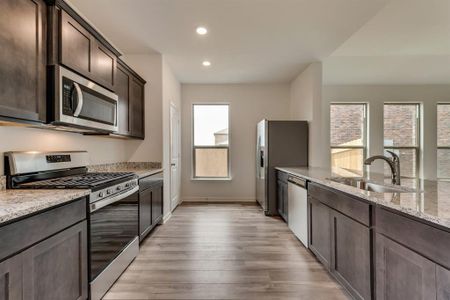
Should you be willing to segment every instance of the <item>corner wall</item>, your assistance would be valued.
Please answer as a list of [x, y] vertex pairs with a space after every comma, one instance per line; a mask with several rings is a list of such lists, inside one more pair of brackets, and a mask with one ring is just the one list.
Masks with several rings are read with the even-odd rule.
[[322, 97], [322, 63], [316, 62], [311, 64], [290, 83], [290, 99], [289, 103], [290, 119], [295, 120], [305, 120], [309, 122], [309, 165], [316, 167], [325, 167], [329, 166], [330, 158], [326, 148], [323, 147], [324, 142], [326, 142], [326, 131], [322, 120], [323, 116], [322, 112], [323, 108]]

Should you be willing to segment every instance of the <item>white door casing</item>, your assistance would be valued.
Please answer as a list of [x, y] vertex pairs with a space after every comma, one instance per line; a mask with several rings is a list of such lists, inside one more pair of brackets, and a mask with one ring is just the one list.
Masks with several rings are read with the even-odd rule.
[[181, 184], [180, 163], [181, 158], [180, 155], [180, 115], [179, 111], [175, 105], [171, 104], [170, 107], [170, 172], [170, 188], [171, 210], [173, 211], [180, 202], [180, 182]]

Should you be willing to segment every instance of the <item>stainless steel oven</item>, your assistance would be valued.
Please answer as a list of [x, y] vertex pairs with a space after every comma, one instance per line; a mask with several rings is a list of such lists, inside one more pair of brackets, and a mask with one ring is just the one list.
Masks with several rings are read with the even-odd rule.
[[113, 132], [118, 130], [118, 96], [114, 93], [83, 77], [61, 66], [56, 66], [53, 71], [54, 91], [54, 97], [52, 97], [54, 102], [50, 123], [57, 126], [66, 126], [84, 129], [91, 131]]
[[95, 201], [95, 195], [91, 196], [90, 205], [89, 225], [90, 259], [90, 294], [92, 300], [101, 299], [115, 281], [137, 255], [139, 251], [138, 228], [138, 214], [139, 210], [138, 206], [138, 195], [139, 187], [137, 183], [137, 178], [133, 180], [108, 187], [103, 191], [99, 191], [95, 193], [100, 195], [108, 193], [108, 191], [124, 190], [124, 192]]

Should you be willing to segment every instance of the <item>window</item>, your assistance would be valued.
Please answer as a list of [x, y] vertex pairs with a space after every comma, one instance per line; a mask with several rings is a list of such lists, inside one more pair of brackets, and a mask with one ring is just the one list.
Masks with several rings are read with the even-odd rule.
[[446, 179], [450, 178], [450, 103], [445, 104], [438, 104], [437, 107], [437, 177], [441, 179], [446, 178]]
[[229, 144], [229, 105], [221, 104], [195, 104], [193, 107], [193, 177], [205, 179], [225, 179], [230, 177]]
[[363, 164], [366, 153], [366, 104], [356, 103], [350, 104], [330, 104], [330, 127], [331, 161], [332, 167], [338, 167], [363, 172]]
[[[404, 177], [415, 178], [418, 174], [419, 163], [420, 127], [420, 104], [406, 104], [386, 103], [384, 106], [384, 149], [392, 151], [400, 157], [401, 167], [401, 176]], [[385, 174], [390, 176], [391, 171], [386, 163], [385, 166]], [[389, 152], [384, 154], [389, 157]]]

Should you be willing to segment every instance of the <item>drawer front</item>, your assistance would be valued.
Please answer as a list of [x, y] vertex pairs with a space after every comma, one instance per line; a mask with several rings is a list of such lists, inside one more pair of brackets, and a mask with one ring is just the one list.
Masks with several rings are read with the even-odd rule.
[[86, 198], [81, 199], [76, 201], [47, 211], [4, 226], [0, 228], [0, 238], [2, 241], [0, 244], [0, 260], [24, 249], [31, 245], [52, 235], [86, 218]]
[[161, 172], [156, 174], [139, 179], [139, 188], [140, 192], [144, 191], [146, 189], [155, 185], [162, 184], [163, 182], [163, 173]]
[[444, 231], [420, 222], [389, 211], [382, 208], [376, 208], [376, 231], [410, 248], [431, 260], [442, 265], [447, 268], [450, 268], [450, 233]]
[[370, 227], [370, 204], [362, 202], [362, 201], [352, 197], [348, 196], [341, 192], [326, 188], [320, 185], [313, 183], [308, 183], [308, 194], [321, 202], [326, 205], [363, 224]]

